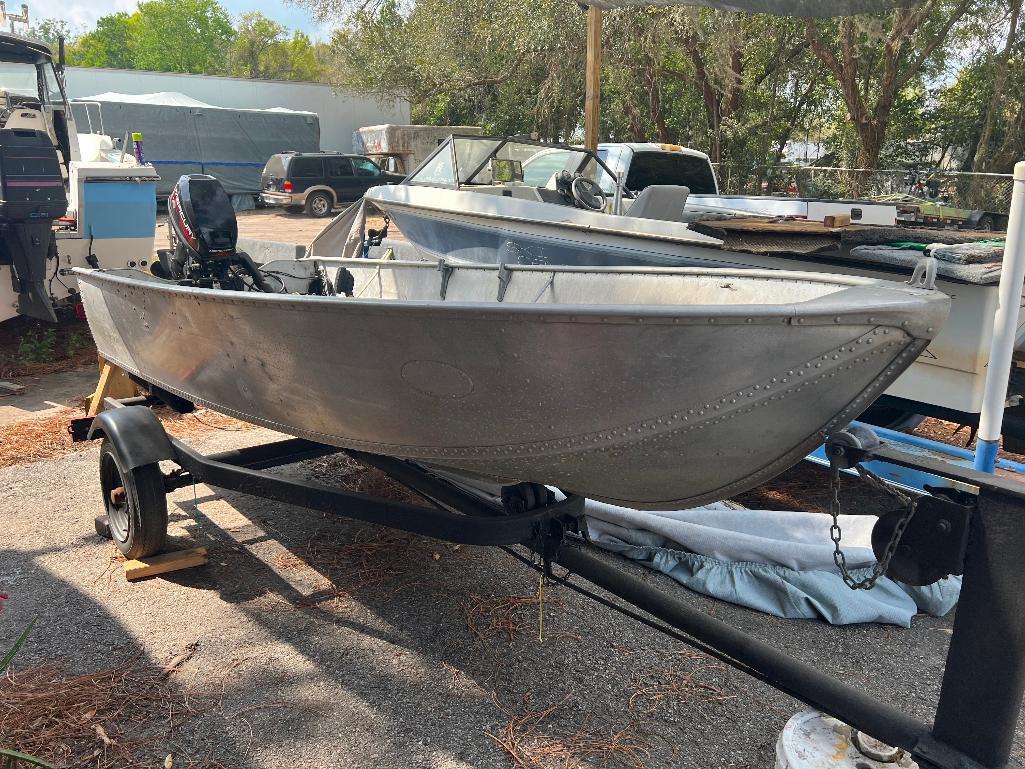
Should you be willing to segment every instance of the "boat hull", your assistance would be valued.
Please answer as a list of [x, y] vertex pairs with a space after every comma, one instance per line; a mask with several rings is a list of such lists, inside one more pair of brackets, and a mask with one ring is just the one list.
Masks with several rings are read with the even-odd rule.
[[[827, 258], [779, 254], [740, 253], [653, 239], [636, 240], [625, 246], [622, 238], [607, 236], [592, 249], [582, 239], [554, 222], [514, 222], [500, 225], [500, 220], [483, 216], [471, 209], [464, 212], [428, 207], [433, 199], [420, 187], [404, 193], [388, 188], [372, 191], [372, 200], [393, 218], [405, 238], [426, 256], [484, 264], [509, 263], [626, 266], [685, 266], [804, 270], [825, 273], [840, 273], [886, 280], [905, 280], [911, 274], [894, 267], [853, 262], [834, 263]], [[981, 411], [997, 294], [997, 285], [979, 285], [939, 279], [936, 286], [954, 299], [950, 317], [943, 331], [909, 370], [884, 393], [892, 397], [974, 415]], [[1025, 313], [1021, 318], [1019, 337], [1025, 335]], [[434, 191], [444, 204], [448, 199]]]
[[[794, 464], [831, 432], [857, 416], [921, 351], [947, 311], [946, 296], [907, 289], [851, 290], [813, 301], [757, 307], [605, 306], [509, 303], [371, 300], [255, 294], [188, 288], [120, 272], [81, 271], [78, 281], [99, 353], [132, 374], [191, 401], [288, 434], [373, 453], [409, 458], [500, 481], [535, 481], [618, 504], [655, 509], [689, 506], [743, 492]], [[718, 288], [725, 294], [740, 277], [723, 274]]]

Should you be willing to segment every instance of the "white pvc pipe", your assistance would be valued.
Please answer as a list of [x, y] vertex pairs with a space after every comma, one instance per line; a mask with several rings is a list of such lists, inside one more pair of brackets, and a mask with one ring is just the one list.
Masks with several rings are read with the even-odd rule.
[[1013, 189], [1000, 282], [998, 289], [998, 305], [994, 319], [994, 325], [980, 419], [974, 464], [975, 468], [987, 472], [993, 472], [1000, 439], [1009, 378], [1025, 279], [1025, 161], [1015, 164], [1013, 179]]

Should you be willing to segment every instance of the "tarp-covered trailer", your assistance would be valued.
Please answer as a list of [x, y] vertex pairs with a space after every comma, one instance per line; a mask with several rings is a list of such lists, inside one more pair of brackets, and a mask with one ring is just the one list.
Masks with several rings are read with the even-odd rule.
[[80, 125], [89, 125], [117, 139], [122, 139], [131, 132], [142, 132], [146, 162], [153, 164], [160, 176], [157, 195], [165, 198], [182, 174], [205, 173], [216, 177], [233, 198], [258, 195], [262, 169], [270, 156], [284, 151], [315, 152], [320, 150], [320, 126], [317, 114], [280, 108], [243, 110], [217, 107], [173, 91], [141, 95], [105, 93], [72, 101], [72, 108]]

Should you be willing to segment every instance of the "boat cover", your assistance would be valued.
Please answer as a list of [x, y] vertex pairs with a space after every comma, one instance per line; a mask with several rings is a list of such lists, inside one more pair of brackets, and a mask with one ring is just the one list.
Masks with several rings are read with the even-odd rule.
[[[320, 129], [318, 116], [314, 113], [277, 109], [244, 110], [215, 107], [173, 92], [140, 95], [105, 93], [72, 101], [72, 108], [79, 126], [87, 125], [87, 102], [101, 102], [103, 131], [118, 140], [131, 132], [142, 132], [146, 161], [153, 164], [161, 178], [157, 188], [157, 196], [167, 196], [181, 174], [206, 173], [218, 178], [229, 195], [254, 195], [260, 192], [262, 169], [271, 155], [288, 150], [315, 152], [320, 150]], [[92, 118], [96, 118], [96, 107], [92, 106]]]
[[[922, 612], [941, 617], [953, 608], [960, 594], [961, 577], [949, 577], [930, 586], [914, 587], [882, 577], [871, 590], [851, 591], [843, 581], [833, 562], [833, 545], [829, 538], [830, 517], [806, 512], [737, 509], [721, 502], [687, 510], [658, 512], [633, 510], [588, 499], [585, 506], [588, 533], [593, 543], [663, 573], [694, 591], [784, 618], [821, 619], [836, 625], [876, 622], [909, 627], [915, 614]], [[875, 516], [841, 516], [845, 555], [856, 579], [867, 577], [876, 561], [870, 543]]]
[[[833, 561], [833, 545], [829, 537], [830, 519], [827, 515], [800, 511], [750, 510], [730, 502], [716, 502], [690, 509], [670, 511], [643, 511], [587, 499], [584, 505], [586, 537], [595, 545], [628, 558], [668, 576], [695, 592], [784, 618], [819, 619], [835, 625], [875, 622], [909, 627], [914, 616], [920, 612], [943, 617], [958, 603], [962, 577], [950, 576], [928, 587], [909, 586], [882, 576], [871, 590], [852, 591], [842, 580]], [[856, 580], [868, 577], [876, 561], [871, 545], [871, 533], [877, 517], [868, 515], [840, 515], [845, 557]], [[500, 501], [501, 485], [435, 468], [431, 471], [455, 484]], [[549, 486], [559, 500], [565, 497], [559, 490]]]
[[[990, 261], [972, 261], [954, 246], [942, 244], [932, 244], [926, 251], [937, 258], [937, 274], [942, 277], [979, 285], [997, 284], [1000, 278], [1002, 261], [1002, 248], [994, 249], [990, 247], [985, 251], [994, 259]], [[913, 269], [924, 252], [916, 247], [889, 245], [861, 245], [851, 249], [850, 256], [852, 260], [874, 264], [891, 265]], [[972, 252], [978, 255], [978, 249]]]

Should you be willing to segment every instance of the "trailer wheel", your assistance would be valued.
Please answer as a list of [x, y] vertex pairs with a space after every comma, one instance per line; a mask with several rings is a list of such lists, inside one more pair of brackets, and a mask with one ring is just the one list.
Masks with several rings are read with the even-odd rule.
[[306, 204], [306, 210], [309, 215], [318, 218], [323, 218], [331, 215], [333, 207], [333, 201], [331, 197], [328, 193], [321, 191], [312, 193], [307, 199]]
[[157, 462], [126, 471], [113, 443], [105, 437], [100, 450], [100, 483], [111, 537], [121, 552], [129, 559], [143, 558], [160, 552], [165, 542], [168, 516], [163, 477]]

